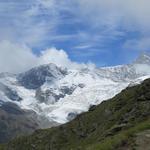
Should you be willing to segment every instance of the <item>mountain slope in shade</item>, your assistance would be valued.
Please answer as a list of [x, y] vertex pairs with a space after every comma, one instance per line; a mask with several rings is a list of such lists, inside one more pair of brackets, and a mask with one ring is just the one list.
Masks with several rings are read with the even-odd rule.
[[31, 133], [40, 127], [36, 119], [37, 115], [33, 112], [31, 111], [23, 110], [13, 103], [8, 102], [1, 105], [0, 110], [0, 142], [3, 143], [4, 143], [15, 137], [21, 135], [27, 135]]
[[48, 149], [57, 150], [117, 150], [115, 149], [122, 150], [128, 149], [129, 150], [136, 149], [143, 150], [143, 145], [145, 150], [149, 150], [150, 144], [149, 132], [150, 128], [150, 79], [146, 79], [142, 84], [127, 88], [113, 98], [108, 101], [103, 101], [100, 105], [96, 106], [92, 106], [88, 112], [80, 115], [75, 119], [69, 123], [54, 128], [43, 130], [37, 130], [33, 135], [16, 139], [8, 143], [8, 144], [1, 148], [3, 150], [27, 150], [25, 149], [32, 150], [32, 149], [39, 150], [50, 150]]

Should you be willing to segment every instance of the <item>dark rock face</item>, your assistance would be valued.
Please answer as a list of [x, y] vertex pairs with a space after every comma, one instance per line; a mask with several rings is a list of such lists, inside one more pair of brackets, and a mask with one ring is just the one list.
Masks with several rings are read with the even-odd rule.
[[94, 111], [96, 109], [96, 105], [92, 105], [91, 107], [90, 105], [89, 111]]
[[23, 136], [28, 135], [32, 133], [37, 129], [46, 128], [59, 125], [59, 124], [53, 121], [53, 122], [48, 120], [46, 117], [38, 115], [33, 111], [29, 110], [25, 110], [21, 108], [17, 105], [13, 103], [9, 102], [4, 102], [6, 103], [1, 103], [0, 110], [0, 143], [4, 143], [18, 136]]
[[4, 102], [5, 101], [0, 100], [0, 107]]
[[38, 101], [42, 103], [54, 103], [58, 101], [62, 98], [63, 98], [67, 95], [71, 95], [77, 87], [76, 85], [72, 85], [71, 87], [65, 86], [60, 87], [60, 89], [57, 89], [61, 92], [58, 94], [56, 94], [54, 90], [55, 89], [47, 89], [46, 91], [42, 91], [41, 88], [40, 88], [36, 90], [36, 94], [35, 96]]
[[17, 115], [23, 115], [24, 111], [19, 108], [19, 106], [17, 106], [17, 105], [13, 103], [5, 102], [6, 103], [2, 104], [1, 109], [6, 112], [10, 114]]
[[60, 89], [60, 90], [63, 94], [64, 92], [64, 95], [71, 95], [73, 93], [77, 86], [75, 85], [70, 86], [72, 87], [62, 86]]
[[82, 83], [78, 85], [80, 88], [84, 88], [85, 86], [85, 84], [82, 84]]
[[36, 90], [36, 95], [35, 96], [37, 100], [41, 103], [51, 103], [52, 104], [56, 102], [61, 98], [64, 98], [65, 95], [60, 93], [61, 94], [56, 94], [52, 91], [49, 89], [43, 92], [41, 89], [42, 88], [40, 88]]
[[77, 114], [73, 112], [71, 113], [69, 113], [67, 119], [68, 120], [70, 121], [76, 118]]
[[0, 84], [0, 90], [3, 91], [6, 96], [10, 99], [14, 101], [21, 101], [22, 99], [18, 94], [18, 93], [5, 85], [1, 83]]
[[16, 91], [14, 91], [9, 88], [7, 88], [5, 92], [6, 96], [10, 99], [14, 101], [21, 101], [22, 100], [21, 96], [20, 98]]
[[11, 139], [17, 136], [22, 135], [27, 135], [31, 133], [35, 130], [39, 128], [39, 125], [37, 120], [36, 119], [36, 114], [34, 112], [30, 111], [23, 110], [17, 106], [17, 105], [13, 103], [8, 102], [6, 103], [1, 104], [0, 109], [0, 143], [2, 143], [6, 142]]
[[49, 83], [54, 81], [56, 79], [63, 76], [67, 73], [66, 71], [60, 68], [59, 68], [53, 64], [48, 64], [50, 65], [44, 65], [37, 67], [36, 67], [32, 69], [27, 72], [23, 73], [18, 76], [18, 80], [21, 85], [28, 89], [36, 89], [43, 85], [47, 79]]

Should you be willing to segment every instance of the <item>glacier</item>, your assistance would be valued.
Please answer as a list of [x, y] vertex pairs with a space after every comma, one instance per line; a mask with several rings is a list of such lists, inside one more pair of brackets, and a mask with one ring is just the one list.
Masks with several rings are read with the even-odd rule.
[[40, 116], [44, 116], [51, 122], [57, 122], [58, 124], [62, 124], [67, 122], [71, 120], [79, 114], [88, 111], [91, 106], [100, 104], [103, 100], [108, 100], [114, 96], [119, 93], [124, 89], [129, 86], [133, 86], [140, 83], [144, 80], [150, 77], [150, 56], [145, 54], [141, 54], [133, 63], [125, 65], [121, 65], [112, 67], [92, 68], [86, 67], [85, 66], [78, 69], [69, 69], [57, 66], [51, 63], [52, 64], [43, 65], [35, 67], [30, 70], [23, 73], [18, 74], [2, 73], [0, 75], [0, 106], [6, 102], [10, 102], [15, 104], [19, 106], [20, 108], [34, 111]]

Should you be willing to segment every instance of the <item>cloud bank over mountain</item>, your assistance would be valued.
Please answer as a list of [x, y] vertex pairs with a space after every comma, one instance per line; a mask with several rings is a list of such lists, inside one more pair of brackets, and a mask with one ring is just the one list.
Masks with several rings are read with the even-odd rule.
[[57, 50], [55, 47], [51, 48], [41, 51], [40, 55], [36, 55], [36, 54], [32, 52], [32, 50], [28, 47], [24, 45], [15, 44], [8, 41], [3, 41], [1, 42], [0, 43], [0, 72], [8, 72], [17, 73], [28, 70], [29, 69], [36, 66], [45, 64], [52, 63], [56, 64], [58, 66], [70, 68], [76, 68], [83, 67], [87, 65], [91, 67], [91, 68], [94, 67], [94, 64], [90, 63], [86, 64], [81, 64], [71, 61], [67, 53], [63, 50]]
[[29, 48], [24, 45], [20, 45], [12, 43], [8, 41], [1, 41], [0, 44], [0, 72], [19, 72], [25, 70], [29, 68], [35, 64], [37, 60], [37, 58], [32, 52]]

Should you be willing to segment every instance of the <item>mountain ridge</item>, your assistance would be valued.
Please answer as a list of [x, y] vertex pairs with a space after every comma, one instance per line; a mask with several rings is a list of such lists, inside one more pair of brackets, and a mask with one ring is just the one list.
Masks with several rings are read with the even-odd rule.
[[[0, 85], [4, 85], [0, 89], [0, 108], [8, 102], [18, 106], [20, 109], [34, 112], [40, 118], [45, 118], [45, 124], [41, 123], [37, 120], [38, 125], [39, 123], [39, 128], [45, 128], [58, 125], [63, 124], [70, 121], [75, 118], [79, 114], [88, 111], [91, 106], [100, 104], [103, 101], [111, 98], [122, 91], [124, 89], [129, 86], [132, 86], [140, 83], [145, 79], [150, 77], [150, 73], [146, 67], [150, 68], [150, 65], [147, 60], [140, 56], [138, 59], [143, 64], [138, 64], [134, 63], [120, 66], [101, 68], [93, 68], [83, 67], [76, 69], [75, 68], [71, 69], [56, 66], [55, 64], [51, 64], [38, 66], [27, 71], [16, 75], [8, 73], [0, 73]], [[146, 66], [145, 71], [138, 69], [142, 66]]]

